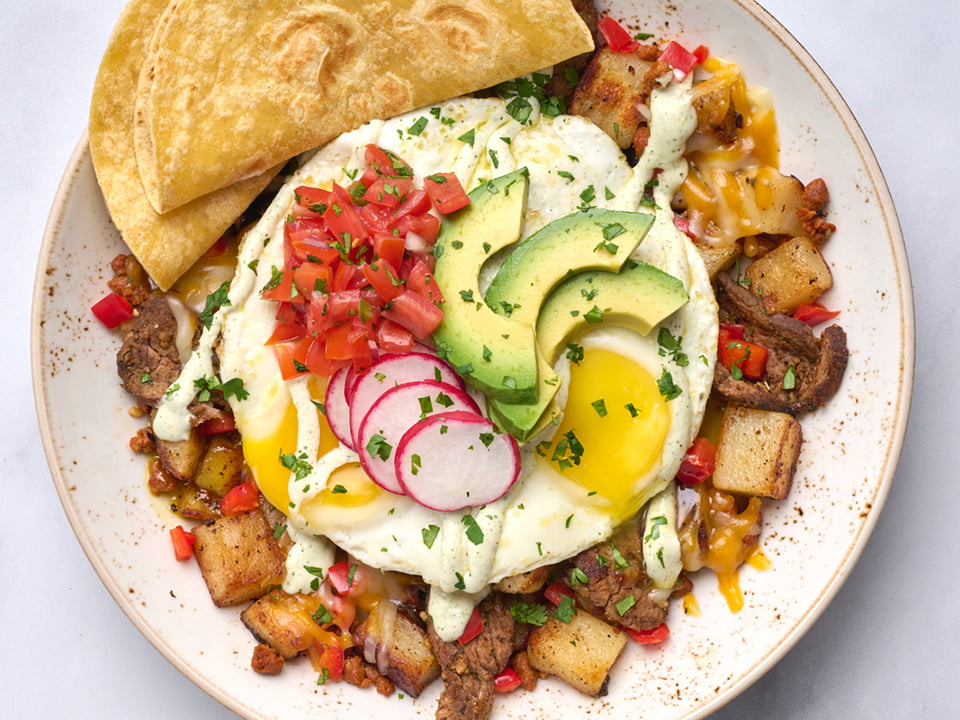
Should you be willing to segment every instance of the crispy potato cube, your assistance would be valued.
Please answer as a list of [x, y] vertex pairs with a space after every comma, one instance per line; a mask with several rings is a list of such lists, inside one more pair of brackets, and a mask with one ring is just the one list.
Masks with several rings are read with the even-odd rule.
[[727, 492], [778, 499], [784, 499], [789, 492], [802, 443], [801, 424], [789, 414], [731, 405], [724, 412], [717, 445], [716, 469], [713, 476], [713, 484], [716, 489]]
[[832, 286], [832, 274], [815, 243], [809, 237], [801, 236], [790, 239], [749, 265], [743, 273], [750, 282], [750, 289], [759, 296], [766, 312], [792, 314], [798, 305], [814, 302]]
[[738, 174], [738, 180], [744, 189], [745, 201], [744, 205], [749, 214], [749, 222], [755, 234], [762, 233], [777, 235], [799, 236], [803, 234], [803, 227], [797, 213], [801, 205], [804, 188], [803, 184], [795, 177], [781, 174], [778, 170], [770, 166], [765, 165], [745, 170]]
[[525, 573], [521, 573], [503, 578], [496, 584], [495, 589], [501, 592], [512, 594], [524, 594], [537, 592], [544, 586], [551, 572], [551, 566], [541, 566]]
[[705, 265], [711, 279], [713, 279], [721, 272], [732, 266], [742, 253], [741, 247], [739, 243], [726, 246], [719, 246], [715, 247], [705, 243], [696, 242], [695, 245]]
[[241, 620], [256, 638], [267, 645], [284, 659], [293, 658], [308, 648], [314, 641], [314, 637], [310, 632], [318, 626], [312, 619], [302, 596], [288, 594], [279, 589], [274, 589], [255, 601], [241, 613]]
[[183, 441], [167, 441], [158, 439], [156, 443], [158, 457], [165, 470], [179, 480], [184, 481], [192, 478], [195, 473], [204, 451], [205, 444], [203, 439], [195, 429], [191, 429], [188, 438]]
[[223, 436], [214, 436], [209, 442], [193, 477], [193, 482], [199, 487], [221, 497], [240, 482], [244, 461], [242, 450], [238, 444]]
[[213, 523], [197, 526], [192, 532], [196, 538], [195, 555], [214, 604], [220, 607], [233, 606], [261, 596], [272, 586], [281, 583], [284, 570], [284, 555], [263, 513], [260, 509], [216, 519]]
[[644, 95], [645, 75], [653, 63], [641, 59], [630, 53], [617, 53], [604, 46], [595, 53], [583, 74], [570, 102], [570, 112], [590, 119], [616, 142], [622, 149], [630, 146], [637, 128], [645, 120], [637, 105], [647, 103]]
[[[441, 669], [432, 651], [426, 631], [407, 616], [404, 612], [394, 610], [393, 626], [389, 632], [385, 633], [381, 626], [383, 622], [383, 614], [373, 611], [354, 631], [354, 640], [361, 647], [367, 647], [371, 644], [375, 644], [378, 656], [385, 652], [386, 662], [385, 676], [405, 692], [417, 698], [426, 686], [440, 675]], [[384, 634], [388, 635], [389, 647], [384, 649]]]
[[527, 653], [530, 664], [537, 671], [556, 676], [586, 695], [597, 697], [605, 694], [607, 680], [611, 669], [626, 643], [626, 636], [604, 621], [581, 610], [568, 624], [554, 618], [532, 631], [528, 640]]

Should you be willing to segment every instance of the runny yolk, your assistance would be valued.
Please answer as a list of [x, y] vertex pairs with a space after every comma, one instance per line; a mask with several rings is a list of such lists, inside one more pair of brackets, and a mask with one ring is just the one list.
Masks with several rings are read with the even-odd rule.
[[671, 420], [670, 413], [653, 376], [636, 361], [602, 348], [588, 348], [579, 364], [571, 364], [569, 393], [563, 420], [547, 453], [547, 457], [556, 457], [558, 448], [567, 440], [567, 456], [571, 457], [569, 432], [573, 432], [583, 449], [578, 463], [562, 469], [562, 473], [588, 490], [609, 500], [617, 507], [628, 505], [639, 489], [636, 482], [653, 468], [659, 459]]
[[[281, 461], [281, 455], [295, 452], [298, 446], [298, 419], [295, 405], [291, 402], [286, 406], [282, 419], [276, 429], [267, 435], [257, 436], [251, 431], [241, 428], [243, 435], [243, 449], [246, 462], [253, 472], [257, 484], [267, 500], [275, 507], [285, 513], [289, 512], [290, 499], [288, 487], [291, 471]], [[315, 457], [321, 456], [336, 446], [337, 441], [329, 427], [323, 414], [318, 409], [320, 424], [320, 443]], [[323, 388], [319, 382], [311, 385], [311, 396], [323, 398]]]

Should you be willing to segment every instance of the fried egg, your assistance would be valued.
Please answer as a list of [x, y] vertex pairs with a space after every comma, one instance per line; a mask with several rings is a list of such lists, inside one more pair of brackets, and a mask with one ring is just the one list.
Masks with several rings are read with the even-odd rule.
[[[421, 111], [366, 125], [321, 148], [280, 191], [270, 208], [243, 241], [228, 306], [222, 311], [221, 377], [241, 377], [249, 394], [243, 402], [231, 399], [247, 462], [266, 498], [288, 515], [297, 540], [323, 548], [330, 541], [370, 566], [422, 576], [432, 587], [431, 612], [442, 636], [457, 637], [474, 603], [499, 579], [567, 558], [604, 539], [672, 481], [686, 449], [697, 434], [711, 383], [718, 314], [706, 270], [690, 242], [675, 229], [669, 199], [684, 177], [683, 142], [695, 124], [687, 84], [672, 84], [654, 93], [651, 147], [657, 165], [630, 166], [615, 143], [589, 121], [575, 116], [546, 117], [535, 110], [526, 124], [516, 121], [500, 99], [455, 99]], [[682, 342], [685, 359], [658, 346], [659, 327], [644, 336], [626, 328], [601, 326], [577, 339], [584, 352], [578, 363], [562, 356], [555, 367], [561, 378], [562, 421], [521, 446], [521, 477], [504, 497], [483, 507], [448, 513], [426, 509], [409, 498], [382, 490], [363, 473], [355, 452], [338, 444], [319, 410], [325, 383], [318, 378], [283, 381], [271, 348], [264, 345], [274, 326], [275, 306], [255, 292], [269, 280], [272, 266], [283, 267], [283, 227], [297, 185], [347, 184], [352, 173], [363, 166], [363, 147], [372, 142], [397, 154], [412, 166], [419, 180], [433, 173], [454, 171], [468, 190], [484, 180], [524, 166], [530, 170], [530, 189], [522, 237], [586, 204], [636, 211], [656, 167], [660, 180], [654, 191], [658, 219], [634, 256], [681, 279], [691, 299], [661, 326]], [[296, 592], [298, 572], [289, 567], [286, 589]], [[582, 452], [571, 446], [571, 434], [579, 440]]]

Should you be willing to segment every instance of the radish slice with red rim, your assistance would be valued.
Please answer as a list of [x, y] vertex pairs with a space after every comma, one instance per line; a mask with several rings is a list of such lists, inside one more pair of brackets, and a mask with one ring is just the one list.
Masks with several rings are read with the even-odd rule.
[[328, 384], [324, 400], [325, 415], [332, 432], [342, 445], [354, 450], [354, 445], [350, 433], [350, 410], [347, 400], [346, 387], [355, 375], [351, 367], [344, 367], [337, 371], [331, 378]]
[[360, 426], [366, 414], [381, 395], [394, 386], [424, 380], [434, 380], [444, 382], [462, 388], [462, 381], [449, 364], [435, 356], [422, 353], [409, 353], [385, 356], [374, 364], [353, 383], [349, 399], [350, 413], [350, 434], [355, 449]]
[[403, 494], [403, 490], [396, 476], [394, 460], [394, 450], [407, 430], [422, 419], [438, 413], [448, 413], [454, 411], [466, 411], [479, 414], [479, 409], [471, 397], [457, 386], [433, 380], [425, 380], [398, 385], [389, 389], [380, 396], [367, 413], [359, 428], [356, 447], [362, 466], [369, 477], [384, 489], [397, 494]]
[[516, 481], [520, 472], [520, 460], [517, 442], [508, 434], [499, 432], [491, 421], [476, 412], [456, 411], [435, 415], [419, 421], [404, 434], [395, 452], [395, 470], [401, 486], [408, 496], [427, 508], [440, 511], [451, 511], [488, 504], [502, 497]]

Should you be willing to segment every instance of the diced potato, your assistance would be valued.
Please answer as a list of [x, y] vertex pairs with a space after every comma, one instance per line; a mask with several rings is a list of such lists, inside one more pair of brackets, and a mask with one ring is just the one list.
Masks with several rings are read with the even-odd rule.
[[730, 405], [724, 413], [717, 445], [716, 469], [712, 480], [714, 488], [726, 492], [779, 499], [785, 498], [790, 489], [802, 443], [801, 424], [789, 414]]
[[309, 616], [301, 596], [287, 594], [279, 589], [274, 589], [258, 599], [241, 613], [241, 619], [254, 636], [267, 645], [285, 659], [293, 658], [305, 650], [315, 641], [310, 631], [318, 626]]
[[814, 302], [832, 286], [832, 274], [823, 257], [813, 241], [809, 237], [801, 236], [790, 239], [750, 264], [744, 272], [751, 290], [759, 296], [764, 307], [768, 313], [792, 314], [798, 305]]
[[383, 621], [381, 613], [373, 612], [354, 630], [354, 640], [361, 647], [367, 647], [370, 642], [376, 644], [378, 656], [384, 652], [384, 635], [389, 635], [389, 647], [385, 648], [386, 658], [386, 676], [405, 692], [415, 697], [419, 695], [426, 686], [440, 675], [441, 669], [431, 649], [427, 633], [417, 624], [401, 611], [393, 610], [392, 627], [388, 632], [381, 628]]
[[195, 429], [191, 429], [188, 438], [183, 441], [167, 441], [158, 439], [156, 443], [158, 456], [161, 463], [166, 470], [177, 479], [182, 481], [190, 479], [195, 473], [204, 451], [205, 444], [203, 439]]
[[638, 109], [638, 104], [647, 103], [644, 96], [645, 74], [652, 64], [629, 53], [615, 53], [605, 46], [595, 53], [583, 74], [570, 102], [570, 113], [587, 117], [603, 130], [622, 148], [630, 146], [637, 128], [645, 119]]
[[696, 242], [695, 245], [701, 256], [711, 279], [715, 278], [719, 273], [731, 267], [734, 263], [741, 255], [741, 246], [737, 244], [715, 247], [705, 243]]
[[219, 607], [233, 606], [261, 596], [272, 586], [281, 583], [284, 567], [284, 555], [262, 510], [255, 510], [221, 518], [211, 523], [196, 527], [192, 532], [196, 538], [195, 555], [213, 601]]
[[217, 498], [207, 491], [200, 489], [190, 481], [176, 490], [171, 499], [171, 509], [185, 519], [194, 520], [204, 522], [218, 519], [220, 515], [217, 505]]
[[214, 436], [209, 442], [193, 477], [193, 482], [199, 487], [222, 497], [232, 488], [240, 483], [244, 462], [242, 450], [238, 444], [223, 436]]
[[533, 629], [528, 640], [527, 652], [530, 665], [537, 671], [556, 676], [586, 695], [597, 697], [605, 694], [607, 680], [611, 669], [626, 643], [625, 635], [600, 619], [582, 611], [574, 616], [569, 624], [551, 617], [544, 625]]
[[781, 174], [778, 170], [770, 166], [765, 165], [747, 169], [737, 174], [739, 181], [750, 189], [749, 195], [750, 203], [745, 202], [745, 209], [749, 211], [749, 221], [754, 230], [754, 234], [765, 233], [775, 235], [799, 236], [803, 234], [803, 229], [797, 213], [802, 201], [804, 186], [797, 178]]
[[550, 574], [551, 570], [551, 566], [542, 566], [531, 571], [510, 576], [502, 579], [496, 584], [495, 589], [501, 592], [512, 594], [524, 594], [537, 592], [544, 586]]

